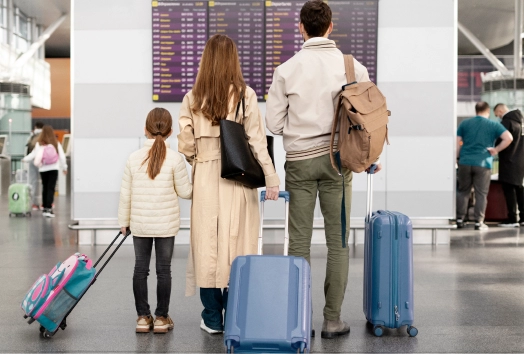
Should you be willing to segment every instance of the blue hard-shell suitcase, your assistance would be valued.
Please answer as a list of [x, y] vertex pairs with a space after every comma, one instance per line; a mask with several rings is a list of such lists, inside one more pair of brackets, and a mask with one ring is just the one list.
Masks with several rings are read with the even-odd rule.
[[258, 255], [246, 256], [240, 256], [235, 259], [231, 268], [227, 309], [224, 338], [224, 342], [228, 353], [309, 353], [310, 349], [312, 311], [310, 266], [304, 258], [300, 257], [287, 256], [288, 244], [288, 226], [289, 192], [280, 192], [279, 197], [286, 199], [285, 239], [284, 256], [276, 255], [262, 255], [262, 221], [265, 192], [261, 194], [261, 216], [258, 249]]
[[390, 328], [399, 328], [407, 325], [407, 333], [413, 337], [417, 335], [418, 331], [413, 325], [414, 319], [413, 280], [413, 269], [412, 224], [410, 218], [400, 213], [382, 210], [372, 213], [372, 172], [368, 176], [368, 194], [365, 233], [364, 268], [364, 297], [363, 308], [367, 321], [373, 325], [373, 333], [377, 336], [382, 336], [385, 327]]

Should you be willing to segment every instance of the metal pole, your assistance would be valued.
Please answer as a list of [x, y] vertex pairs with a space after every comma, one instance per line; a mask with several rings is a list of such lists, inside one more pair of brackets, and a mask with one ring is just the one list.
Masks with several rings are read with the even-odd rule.
[[[502, 62], [496, 58], [490, 50], [471, 32], [464, 26], [459, 22], [457, 22], [458, 28], [470, 41], [491, 63], [496, 69], [502, 73], [502, 75], [507, 76], [510, 74], [508, 70]], [[515, 0], [518, 1], [520, 0]]]
[[515, 0], [515, 22], [514, 45], [514, 62], [515, 76], [514, 74], [515, 79], [522, 77], [522, 29], [523, 15], [522, 17], [523, 9], [523, 0]]

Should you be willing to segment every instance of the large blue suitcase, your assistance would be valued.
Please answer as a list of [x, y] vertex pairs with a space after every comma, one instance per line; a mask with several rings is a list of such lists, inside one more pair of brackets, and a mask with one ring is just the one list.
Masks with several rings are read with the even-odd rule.
[[258, 255], [237, 257], [232, 264], [230, 278], [224, 338], [227, 352], [244, 353], [309, 353], [310, 349], [312, 311], [310, 266], [304, 258], [300, 257], [287, 256], [288, 242], [288, 226], [289, 192], [280, 192], [279, 197], [286, 199], [285, 239], [284, 256], [276, 255], [262, 255], [262, 221], [265, 192], [261, 194], [261, 216], [258, 249]]
[[364, 271], [364, 286], [363, 307], [366, 318], [373, 326], [373, 333], [377, 336], [381, 336], [384, 332], [384, 327], [391, 328], [399, 328], [407, 325], [407, 333], [411, 336], [417, 336], [418, 330], [412, 326], [414, 318], [413, 283], [413, 269], [412, 224], [410, 219], [402, 213], [380, 210], [371, 214], [372, 206], [372, 172], [368, 174], [368, 193], [365, 232]]

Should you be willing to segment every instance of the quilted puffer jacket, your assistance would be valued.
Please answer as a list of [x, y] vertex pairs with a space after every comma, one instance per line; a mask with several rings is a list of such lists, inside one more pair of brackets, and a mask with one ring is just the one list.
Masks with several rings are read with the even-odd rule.
[[143, 148], [131, 154], [127, 161], [122, 181], [121, 188], [118, 215], [118, 220], [120, 227], [129, 227], [134, 236], [145, 237], [165, 237], [176, 236], [180, 227], [180, 212], [178, 197], [190, 199], [192, 195], [192, 189], [185, 163], [181, 155], [169, 148], [169, 144], [166, 142], [167, 149], [166, 158], [158, 175], [152, 181], [146, 172], [148, 163], [142, 164], [154, 142], [154, 139], [148, 139], [145, 143]]

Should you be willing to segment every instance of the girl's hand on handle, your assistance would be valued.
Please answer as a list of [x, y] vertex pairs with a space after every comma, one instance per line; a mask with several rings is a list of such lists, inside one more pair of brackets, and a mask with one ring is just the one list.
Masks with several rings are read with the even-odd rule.
[[127, 233], [127, 227], [121, 227], [120, 232], [121, 230], [122, 235], [126, 235]]
[[278, 200], [279, 194], [279, 187], [277, 186], [273, 187], [266, 187], [266, 194], [265, 196], [266, 200]]

